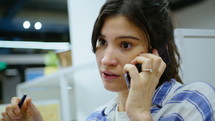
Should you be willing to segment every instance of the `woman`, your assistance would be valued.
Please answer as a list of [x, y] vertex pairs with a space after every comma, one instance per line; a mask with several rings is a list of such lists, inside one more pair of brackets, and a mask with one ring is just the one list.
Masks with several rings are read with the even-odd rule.
[[[107, 0], [103, 6], [97, 19], [94, 26], [92, 38], [92, 42], [93, 52], [95, 53], [101, 77], [105, 88], [110, 91], [118, 93], [118, 96], [103, 106], [97, 109], [88, 117], [87, 121], [125, 121], [129, 120], [134, 121], [158, 121], [176, 121], [192, 121], [196, 120], [201, 121], [213, 121], [215, 116], [214, 111], [215, 99], [213, 98], [215, 95], [214, 90], [215, 89], [204, 83], [197, 82], [185, 85], [182, 85], [182, 82], [178, 74], [179, 62], [179, 55], [174, 42], [172, 23], [167, 8], [167, 2], [160, 0]], [[16, 98], [13, 98], [11, 103], [2, 114], [3, 118], [2, 121], [10, 121], [15, 119], [19, 119], [29, 121], [42, 121], [42, 117], [29, 98], [25, 102], [21, 110], [19, 109], [17, 105], [20, 99]], [[126, 84], [125, 77], [128, 78], [129, 74], [130, 80], [130, 84]], [[141, 71], [137, 69], [136, 65], [140, 65]]]
[[[183, 85], [178, 73], [179, 63], [179, 55], [174, 40], [172, 22], [167, 7], [167, 2], [160, 0], [108, 0], [103, 6], [95, 23], [92, 38], [93, 53], [95, 53], [101, 77], [105, 88], [110, 91], [117, 92], [118, 96], [103, 106], [94, 111], [87, 120], [106, 121], [118, 120], [123, 121], [131, 120], [134, 121], [158, 121], [156, 120], [163, 121], [184, 120], [188, 121], [201, 120], [214, 120], [214, 109], [215, 99], [209, 95], [204, 93], [206, 89], [211, 95], [215, 96], [214, 89], [206, 84], [197, 82], [189, 85]], [[129, 73], [131, 78], [130, 85], [126, 85], [124, 77], [124, 73]], [[140, 64], [142, 69], [139, 73], [135, 65]], [[202, 85], [204, 88], [199, 89]]]

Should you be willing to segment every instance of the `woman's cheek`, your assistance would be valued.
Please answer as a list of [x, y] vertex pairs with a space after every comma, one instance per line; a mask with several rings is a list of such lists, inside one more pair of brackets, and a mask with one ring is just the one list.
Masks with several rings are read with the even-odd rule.
[[103, 53], [100, 51], [96, 51], [96, 54], [95, 52], [96, 60], [99, 68], [101, 65], [101, 60], [103, 56]]

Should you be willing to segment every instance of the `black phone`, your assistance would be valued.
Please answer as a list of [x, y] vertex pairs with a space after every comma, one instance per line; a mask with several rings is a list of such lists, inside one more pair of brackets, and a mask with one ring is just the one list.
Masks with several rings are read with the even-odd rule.
[[[130, 82], [131, 78], [128, 72], [126, 73], [125, 73], [124, 77], [125, 75], [126, 84], [129, 90], [130, 88]], [[142, 67], [141, 66], [143, 65], [139, 64], [134, 65], [137, 67], [138, 72], [141, 72], [142, 71]]]

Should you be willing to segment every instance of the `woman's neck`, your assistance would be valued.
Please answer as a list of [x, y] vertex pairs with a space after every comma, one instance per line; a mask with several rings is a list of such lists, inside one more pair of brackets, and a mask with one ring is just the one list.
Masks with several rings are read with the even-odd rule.
[[125, 112], [126, 110], [126, 103], [128, 95], [129, 92], [127, 91], [125, 92], [119, 92], [118, 95], [118, 111], [121, 112]]

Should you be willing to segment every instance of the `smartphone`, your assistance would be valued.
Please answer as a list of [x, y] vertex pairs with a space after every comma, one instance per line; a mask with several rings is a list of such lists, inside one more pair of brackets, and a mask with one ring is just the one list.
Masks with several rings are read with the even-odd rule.
[[[125, 78], [126, 84], [129, 90], [130, 88], [130, 82], [131, 78], [128, 72], [127, 73], [126, 72], [124, 76]], [[134, 65], [137, 67], [138, 72], [141, 72], [142, 71], [142, 67], [141, 66], [143, 65], [139, 64]]]

